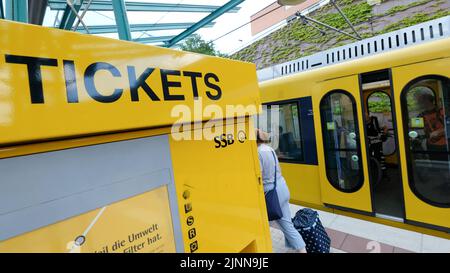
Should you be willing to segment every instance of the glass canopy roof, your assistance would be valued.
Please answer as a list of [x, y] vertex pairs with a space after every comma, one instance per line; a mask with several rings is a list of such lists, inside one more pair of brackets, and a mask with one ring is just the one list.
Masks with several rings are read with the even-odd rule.
[[201, 28], [209, 28], [214, 26], [214, 20], [226, 13], [235, 13], [239, 11], [239, 5], [245, 0], [110, 0], [0, 0], [0, 17], [13, 20], [86, 33], [150, 44], [172, 47]]

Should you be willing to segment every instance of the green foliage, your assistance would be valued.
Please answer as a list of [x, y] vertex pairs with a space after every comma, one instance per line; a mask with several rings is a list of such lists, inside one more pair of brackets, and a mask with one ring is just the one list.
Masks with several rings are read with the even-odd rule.
[[376, 92], [371, 94], [368, 100], [368, 108], [371, 113], [381, 113], [390, 112], [391, 110], [391, 102], [389, 96], [383, 92]]
[[[273, 64], [280, 63], [294, 58], [298, 58], [309, 55], [321, 50], [321, 45], [326, 43], [333, 39], [342, 35], [333, 33], [333, 34], [328, 33], [324, 35], [316, 29], [304, 24], [301, 20], [295, 20], [287, 27], [281, 29], [264, 38], [235, 54], [231, 58], [247, 61], [257, 61], [264, 60], [263, 63]], [[357, 1], [341, 0], [338, 3], [351, 22], [357, 24], [366, 21], [371, 15], [372, 7], [362, 0]], [[312, 17], [334, 27], [345, 30], [348, 26], [344, 18], [333, 9], [333, 13], [328, 13], [332, 10], [328, 4], [312, 14]], [[313, 45], [305, 48], [297, 46], [302, 43], [312, 44]], [[257, 56], [257, 51], [262, 51], [271, 54], [261, 54], [262, 56]], [[264, 46], [273, 50], [269, 52], [260, 48]], [[349, 37], [344, 36], [346, 40]]]
[[426, 4], [434, 0], [421, 0], [419, 1], [413, 2], [409, 4], [396, 6], [388, 10], [384, 15], [392, 15], [406, 10], [410, 8]]
[[[344, 45], [356, 41], [348, 36], [327, 30], [325, 35], [316, 29], [303, 23], [303, 21], [298, 19], [293, 21], [287, 26], [280, 29], [240, 51], [234, 54], [230, 57], [235, 59], [257, 63], [259, 69], [260, 68], [306, 56], [328, 49]], [[446, 0], [417, 0], [405, 5], [398, 5], [379, 15], [374, 15], [372, 7], [368, 4], [366, 0], [337, 0], [338, 4], [363, 38], [369, 38], [374, 36], [445, 16], [450, 14], [449, 9], [440, 9], [441, 5], [446, 3]], [[310, 14], [308, 16], [337, 28], [351, 33], [352, 31], [347, 24], [345, 20], [335, 9], [331, 4], [324, 6]], [[397, 13], [426, 4], [428, 8], [411, 16], [400, 17], [397, 22], [388, 25], [380, 30], [379, 23], [384, 21], [386, 17], [391, 18], [395, 17]], [[373, 21], [377, 30], [373, 30], [373, 25], [368, 23]], [[395, 2], [395, 0], [385, 0], [382, 2]]]
[[425, 13], [417, 13], [413, 16], [409, 17], [407, 17], [395, 23], [389, 25], [382, 30], [381, 33], [385, 33], [397, 30], [403, 28], [411, 26], [431, 20], [450, 15], [450, 11], [448, 10], [441, 10], [439, 11], [431, 14]]
[[[345, 14], [352, 24], [356, 24], [367, 21], [372, 15], [372, 7], [365, 1], [358, 4], [347, 6], [342, 9]], [[346, 22], [344, 18], [338, 13], [328, 13], [318, 16], [317, 15], [317, 19], [336, 28], [342, 29], [348, 27]]]
[[201, 36], [197, 34], [194, 34], [183, 42], [180, 46], [181, 50], [191, 52], [198, 53], [206, 55], [216, 56], [223, 57], [227, 57], [227, 55], [215, 50], [214, 45], [213, 43], [207, 42], [201, 38]]

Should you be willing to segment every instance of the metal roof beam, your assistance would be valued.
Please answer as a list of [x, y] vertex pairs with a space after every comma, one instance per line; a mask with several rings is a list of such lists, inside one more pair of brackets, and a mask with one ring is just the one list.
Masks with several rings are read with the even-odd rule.
[[133, 39], [132, 41], [134, 42], [145, 43], [156, 43], [165, 42], [174, 38], [176, 36], [172, 35], [174, 36], [161, 36], [149, 37]]
[[[68, 4], [65, 5], [64, 11], [59, 27], [60, 29], [64, 29], [69, 30], [71, 29], [76, 18], [76, 16]], [[82, 4], [84, 0], [79, 0], [74, 2], [77, 2], [73, 4], [74, 9], [78, 12], [80, 11]]]
[[[221, 7], [220, 6], [208, 5], [183, 4], [163, 3], [156, 3], [134, 2], [130, 2], [126, 1], [125, 4], [127, 11], [135, 11], [158, 12], [206, 12], [204, 13], [213, 12]], [[112, 1], [104, 1], [94, 0], [90, 6], [89, 10], [96, 11], [113, 11]], [[55, 10], [64, 10], [66, 6], [66, 0], [49, 0], [49, 5], [50, 9]], [[236, 7], [229, 10], [228, 12], [236, 12], [240, 10], [240, 8]]]
[[3, 6], [3, 0], [0, 0], [0, 17], [1, 19], [5, 19], [5, 16]]
[[[196, 23], [159, 23], [157, 24], [134, 24], [130, 25], [130, 31], [133, 32], [158, 31], [159, 30], [171, 30], [186, 29], [190, 27]], [[88, 26], [90, 34], [96, 34], [117, 33], [117, 25], [97, 25], [95, 26]], [[205, 26], [204, 27], [208, 28], [212, 27], [216, 24], [212, 22]], [[78, 32], [83, 33], [87, 33], [87, 31], [83, 29], [79, 29]]]
[[42, 25], [45, 15], [48, 2], [47, 0], [28, 0], [28, 19], [30, 24]]
[[6, 0], [6, 18], [10, 20], [26, 23], [28, 23], [28, 0]]
[[165, 43], [166, 48], [167, 47], [171, 47], [181, 41], [188, 37], [195, 32], [206, 25], [210, 23], [225, 13], [229, 12], [229, 11], [234, 9], [240, 4], [245, 1], [243, 0], [231, 0], [225, 4], [214, 11], [204, 18], [169, 41]]
[[119, 37], [119, 39], [123, 40], [127, 40], [129, 41], [132, 39], [131, 34], [130, 28], [127, 15], [127, 11], [124, 0], [112, 0], [115, 18], [117, 26]]

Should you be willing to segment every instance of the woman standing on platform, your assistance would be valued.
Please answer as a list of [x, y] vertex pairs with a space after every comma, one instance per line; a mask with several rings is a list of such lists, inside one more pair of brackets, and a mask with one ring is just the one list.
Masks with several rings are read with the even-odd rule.
[[284, 235], [285, 239], [286, 247], [292, 249], [296, 252], [302, 253], [306, 253], [305, 243], [299, 232], [295, 228], [292, 222], [291, 217], [290, 206], [289, 208], [290, 193], [284, 178], [283, 178], [277, 157], [274, 150], [267, 144], [270, 140], [269, 134], [261, 130], [257, 129], [256, 134], [258, 148], [258, 152], [262, 175], [263, 184], [265, 193], [274, 189], [276, 180], [276, 190], [283, 216], [279, 219], [271, 222], [271, 224], [275, 224], [279, 226]]

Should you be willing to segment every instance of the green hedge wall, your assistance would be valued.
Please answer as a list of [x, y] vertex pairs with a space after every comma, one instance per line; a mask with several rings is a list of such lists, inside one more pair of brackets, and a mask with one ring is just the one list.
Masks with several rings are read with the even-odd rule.
[[[230, 57], [234, 59], [256, 63], [258, 69], [310, 55], [324, 50], [354, 42], [354, 40], [344, 35], [326, 30], [324, 35], [314, 28], [304, 24], [301, 20], [295, 20], [286, 26], [232, 55]], [[397, 0], [384, 0], [381, 5], [394, 5], [393, 7], [380, 14], [374, 11], [374, 7], [369, 5], [366, 0], [338, 0], [339, 5], [363, 38], [367, 38], [445, 16], [450, 14], [447, 0], [413, 0], [405, 5], [395, 5]], [[332, 5], [327, 5], [307, 15], [351, 34], [351, 30], [342, 17], [337, 12]]]

